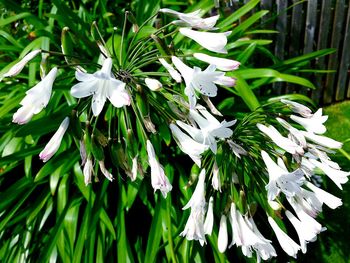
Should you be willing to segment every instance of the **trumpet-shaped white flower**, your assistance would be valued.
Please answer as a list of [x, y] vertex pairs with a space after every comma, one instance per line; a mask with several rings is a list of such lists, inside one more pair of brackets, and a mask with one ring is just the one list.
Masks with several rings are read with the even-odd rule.
[[213, 228], [214, 221], [213, 208], [213, 201], [214, 203], [213, 197], [210, 197], [208, 207], [204, 224], [204, 233], [207, 235], [211, 235]]
[[321, 224], [319, 223], [311, 216], [304, 210], [302, 204], [299, 203], [297, 199], [291, 198], [287, 198], [288, 201], [294, 210], [297, 216], [303, 225], [304, 228], [314, 232], [316, 234], [313, 236], [317, 237], [315, 236], [322, 231], [326, 230], [326, 228], [323, 228]]
[[181, 83], [182, 81], [182, 79], [180, 73], [176, 70], [168, 63], [167, 63], [165, 59], [161, 58], [159, 58], [160, 63], [162, 64], [169, 73], [172, 78], [178, 83]]
[[219, 252], [224, 253], [226, 250], [228, 244], [228, 240], [227, 223], [227, 219], [225, 215], [222, 215], [220, 221], [218, 237], [218, 248]]
[[178, 12], [167, 8], [163, 8], [158, 11], [160, 12], [168, 14], [180, 19], [173, 22], [174, 24], [182, 26], [189, 26], [193, 28], [201, 29], [206, 30], [212, 30], [217, 28], [214, 28], [214, 27], [219, 17], [219, 15], [214, 16], [206, 18], [202, 18], [199, 16], [201, 12], [201, 10], [200, 9], [190, 13], [185, 14], [185, 13]]
[[294, 227], [298, 235], [301, 249], [301, 251], [305, 254], [307, 249], [306, 246], [307, 243], [311, 241], [314, 241], [316, 237], [317, 239], [317, 234], [313, 229], [307, 228], [306, 227], [301, 221], [294, 216], [291, 212], [287, 210], [286, 213], [286, 215], [287, 217]]
[[269, 216], [268, 219], [268, 221], [274, 232], [282, 248], [288, 255], [293, 257], [296, 258], [296, 256], [300, 248], [300, 246], [289, 237], [286, 233], [282, 231], [275, 221]]
[[297, 113], [302, 116], [306, 118], [309, 118], [313, 116], [312, 111], [307, 107], [306, 106], [296, 102], [284, 99], [281, 99], [281, 102], [289, 106], [293, 112]]
[[192, 195], [191, 199], [189, 201], [183, 208], [183, 210], [191, 208], [191, 212], [189, 218], [187, 222], [184, 231], [179, 235], [184, 236], [189, 240], [199, 240], [202, 246], [206, 242], [204, 228], [204, 218], [206, 202], [205, 199], [205, 169], [203, 169], [199, 175], [197, 184], [195, 190]]
[[238, 246], [242, 246], [242, 252], [246, 255], [252, 254], [250, 253], [251, 247], [255, 246], [258, 244], [263, 244], [266, 242], [260, 238], [256, 233], [255, 234], [251, 225], [242, 215], [238, 209], [237, 211], [235, 204], [232, 202], [231, 206], [229, 218], [231, 223], [232, 231], [232, 241], [230, 247], [235, 244], [238, 248]]
[[292, 126], [287, 122], [284, 120], [280, 118], [276, 118], [276, 119], [283, 127], [289, 131], [289, 133], [288, 138], [295, 143], [305, 149], [307, 146], [306, 140], [302, 133], [297, 129]]
[[206, 151], [209, 147], [209, 146], [199, 143], [180, 130], [176, 125], [172, 124], [170, 124], [170, 128], [175, 139], [179, 147], [184, 153], [188, 154], [193, 161], [200, 167], [201, 165], [201, 154]]
[[194, 53], [193, 56], [197, 59], [212, 65], [215, 65], [217, 69], [224, 71], [231, 71], [239, 68], [240, 62], [234, 60], [223, 58], [211, 56], [208, 55], [203, 53]]
[[227, 38], [231, 33], [231, 31], [221, 33], [205, 32], [195, 31], [188, 28], [180, 28], [179, 30], [181, 34], [195, 41], [200, 45], [205, 48], [211, 51], [219, 53], [227, 54], [227, 49], [226, 51], [225, 47], [227, 43]]
[[91, 183], [91, 178], [93, 174], [93, 165], [92, 161], [90, 157], [88, 157], [85, 162], [83, 170], [84, 180], [85, 185], [89, 185], [87, 184]]
[[264, 162], [267, 168], [269, 176], [269, 182], [265, 187], [268, 193], [268, 200], [274, 200], [278, 194], [282, 191], [286, 196], [291, 197], [300, 192], [302, 188], [300, 187], [303, 183], [305, 179], [303, 175], [303, 172], [299, 169], [291, 173], [288, 172], [285, 167], [281, 167], [281, 165], [276, 164], [266, 152], [262, 150], [261, 154]]
[[214, 82], [219, 85], [228, 87], [232, 87], [236, 85], [236, 79], [232, 77], [226, 76], [222, 76], [218, 77], [216, 81]]
[[276, 128], [271, 125], [268, 127], [262, 124], [258, 123], [257, 126], [261, 132], [268, 136], [276, 145], [288, 152], [292, 154], [303, 154], [304, 152], [303, 148], [294, 142], [287, 138], [281, 135]]
[[112, 58], [108, 58], [104, 60], [102, 68], [93, 74], [85, 73], [76, 70], [76, 79], [81, 83], [75, 84], [71, 89], [71, 95], [77, 98], [81, 98], [85, 97], [92, 96], [92, 109], [94, 116], [98, 116], [102, 110], [107, 98], [115, 107], [121, 107], [125, 105], [130, 105], [130, 97], [128, 93], [125, 89], [126, 84], [119, 80], [115, 79], [112, 73]]
[[325, 191], [320, 188], [309, 182], [306, 182], [306, 186], [315, 193], [316, 197], [321, 202], [327, 205], [329, 208], [334, 209], [342, 205], [342, 200], [339, 198]]
[[100, 170], [105, 177], [110, 181], [113, 181], [114, 180], [113, 175], [109, 172], [105, 166], [104, 160], [100, 160], [99, 162], [99, 166]]
[[197, 99], [196, 97], [195, 90], [204, 95], [210, 97], [215, 97], [217, 94], [217, 87], [215, 83], [220, 77], [224, 76], [224, 73], [215, 71], [216, 67], [213, 65], [209, 65], [208, 68], [203, 71], [197, 67], [192, 68], [188, 66], [184, 63], [178, 58], [172, 55], [172, 61], [177, 69], [179, 70], [185, 81], [186, 87], [184, 92], [189, 99], [190, 108], [192, 109], [195, 107]]
[[161, 89], [162, 87], [162, 85], [158, 80], [150, 78], [145, 78], [145, 83], [148, 88], [153, 91], [157, 91]]
[[325, 147], [333, 149], [339, 149], [342, 147], [342, 143], [325, 136], [317, 135], [311, 132], [309, 132], [301, 131], [301, 132], [304, 136], [304, 137], [313, 142]]
[[32, 51], [23, 57], [20, 61], [10, 68], [11, 69], [2, 76], [4, 77], [11, 77], [16, 75], [20, 73], [26, 64], [40, 53], [41, 53], [41, 50], [34, 50]]
[[254, 218], [249, 218], [249, 221], [247, 221], [248, 224], [256, 236], [260, 238], [263, 243], [256, 243], [253, 247], [256, 252], [257, 256], [257, 262], [260, 262], [260, 258], [264, 259], [262, 260], [267, 260], [273, 257], [277, 256], [276, 252], [273, 246], [271, 245], [272, 241], [267, 239], [261, 234], [256, 225], [253, 219]]
[[328, 118], [328, 116], [322, 116], [322, 109], [320, 108], [319, 110], [310, 117], [306, 118], [300, 117], [295, 115], [291, 115], [290, 118], [294, 121], [298, 123], [304, 127], [307, 131], [312, 132], [318, 134], [322, 134], [326, 132], [326, 128], [323, 124]]
[[159, 189], [161, 192], [164, 198], [166, 197], [168, 192], [172, 191], [172, 186], [169, 181], [164, 172], [164, 170], [162, 166], [161, 166], [156, 158], [155, 152], [152, 144], [148, 139], [147, 141], [147, 148], [148, 158], [149, 164], [151, 168], [151, 183], [154, 190], [155, 191]]
[[212, 180], [212, 187], [217, 191], [221, 192], [221, 182], [220, 178], [219, 169], [217, 164], [215, 160], [213, 167]]
[[53, 136], [42, 151], [40, 152], [39, 156], [42, 161], [43, 159], [43, 162], [47, 162], [58, 150], [60, 146], [62, 139], [69, 125], [69, 119], [67, 116], [62, 122], [59, 127], [55, 134]]
[[342, 170], [335, 169], [332, 167], [313, 159], [310, 159], [310, 162], [317, 167], [323, 171], [342, 191], [342, 186], [340, 185], [344, 184], [348, 181], [348, 177], [350, 174], [350, 172], [340, 171]]
[[199, 125], [200, 129], [191, 126], [180, 121], [176, 121], [178, 125], [189, 133], [196, 141], [205, 145], [209, 145], [210, 148], [215, 155], [217, 151], [217, 143], [216, 138], [222, 139], [229, 138], [233, 134], [232, 130], [228, 128], [235, 124], [237, 120], [226, 122], [225, 120], [220, 123], [219, 121], [206, 110], [205, 109], [200, 111], [201, 114], [194, 110], [190, 110], [190, 115], [195, 121]]
[[34, 114], [38, 114], [42, 109], [46, 107], [50, 99], [52, 90], [53, 83], [56, 77], [57, 73], [57, 69], [55, 66], [43, 79], [32, 88], [26, 92], [26, 96], [24, 98], [20, 103], [22, 105], [13, 116], [13, 123], [24, 124], [31, 120]]

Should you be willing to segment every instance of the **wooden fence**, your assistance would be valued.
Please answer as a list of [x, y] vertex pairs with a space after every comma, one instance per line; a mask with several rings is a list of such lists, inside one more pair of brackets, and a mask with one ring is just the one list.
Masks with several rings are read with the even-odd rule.
[[[319, 58], [312, 66], [316, 69], [330, 69], [335, 70], [335, 73], [309, 75], [310, 80], [316, 85], [317, 89], [313, 90], [298, 89], [292, 86], [278, 83], [275, 87], [277, 93], [292, 92], [297, 91], [307, 95], [320, 104], [328, 104], [350, 98], [350, 73], [349, 69], [350, 59], [350, 15], [349, 0], [310, 0], [306, 1], [294, 0], [261, 0], [259, 9], [263, 9], [271, 11], [264, 18], [265, 21], [274, 16], [278, 16], [266, 25], [271, 29], [275, 29], [280, 32], [274, 36], [274, 44], [273, 49], [276, 56], [281, 59], [285, 58], [289, 58], [326, 48], [335, 48], [337, 52], [326, 57]], [[244, 0], [245, 3], [250, 0]], [[230, 3], [238, 2], [237, 0]]]

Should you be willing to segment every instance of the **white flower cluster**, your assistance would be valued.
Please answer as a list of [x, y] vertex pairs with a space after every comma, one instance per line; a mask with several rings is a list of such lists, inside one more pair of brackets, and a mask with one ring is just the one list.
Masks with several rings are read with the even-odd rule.
[[[285, 215], [294, 227], [299, 237], [299, 245], [294, 241], [279, 227], [277, 218], [270, 213], [267, 219], [282, 248], [289, 256], [296, 257], [299, 250], [305, 253], [307, 243], [316, 240], [318, 234], [325, 229], [315, 219], [325, 204], [334, 210], [343, 203], [340, 199], [321, 189], [313, 183], [313, 178], [321, 171], [325, 174], [341, 189], [343, 184], [348, 181], [349, 172], [342, 171], [337, 163], [333, 162], [328, 156], [332, 149], [341, 148], [341, 143], [322, 135], [326, 130], [324, 123], [328, 117], [322, 115], [322, 108], [313, 114], [308, 107], [292, 101], [281, 100], [293, 113], [290, 118], [294, 125], [281, 118], [275, 119], [289, 135], [284, 137], [273, 125], [256, 124], [259, 131], [272, 140], [274, 150], [279, 157], [275, 161], [267, 151], [261, 150], [261, 157], [267, 169], [268, 181], [265, 187], [267, 194], [266, 202], [275, 210], [282, 210], [281, 204], [285, 197], [293, 211], [285, 210]], [[210, 65], [204, 70], [198, 67], [190, 67], [176, 55], [158, 59], [174, 81], [179, 84], [184, 80], [185, 87], [183, 92], [189, 101], [182, 103], [186, 111], [182, 112], [183, 119], [173, 120], [169, 125], [172, 134], [180, 149], [191, 158], [198, 167], [202, 167], [196, 187], [191, 198], [182, 209], [190, 209], [190, 215], [183, 231], [180, 235], [184, 236], [189, 240], [198, 240], [202, 246], [206, 243], [205, 235], [211, 235], [214, 227], [214, 195], [206, 203], [206, 167], [202, 163], [202, 155], [207, 152], [216, 156], [223, 140], [239, 160], [242, 156], [249, 155], [246, 149], [233, 141], [233, 132], [232, 127], [237, 121], [220, 121], [213, 115], [221, 115], [209, 99], [218, 95], [218, 84], [230, 87], [235, 86], [235, 79], [225, 75], [226, 71], [236, 70], [241, 63], [230, 59], [212, 56], [202, 53], [194, 53], [192, 57]], [[257, 260], [267, 260], [277, 255], [271, 240], [266, 239], [259, 231], [251, 212], [241, 213], [248, 210], [243, 204], [229, 196], [227, 208], [220, 212], [218, 239], [218, 249], [222, 254], [229, 247], [235, 245], [240, 248], [245, 256], [250, 257], [255, 253]], [[75, 77], [79, 82], [71, 88], [71, 95], [77, 99], [91, 97], [91, 110], [94, 117], [100, 116], [107, 99], [117, 108], [133, 105], [133, 91], [113, 69], [113, 60], [109, 57], [104, 57], [101, 69], [92, 74], [88, 73], [81, 67], [76, 67]], [[200, 18], [201, 10], [186, 14], [164, 8], [159, 11], [177, 18], [172, 24], [180, 26], [179, 33], [193, 40], [209, 51], [226, 54], [227, 38], [231, 32], [218, 33], [206, 31], [216, 30], [215, 25], [219, 17]], [[58, 70], [55, 66], [39, 83], [26, 92], [24, 99], [20, 102], [21, 106], [13, 116], [13, 123], [25, 124], [46, 107], [49, 102]], [[145, 143], [151, 174], [151, 184], [154, 190], [159, 190], [164, 198], [172, 190], [172, 186], [156, 155], [155, 149], [147, 137]], [[39, 156], [46, 163], [58, 150], [70, 121], [67, 116]], [[85, 185], [89, 184], [94, 173], [94, 161], [82, 142], [80, 147]], [[217, 160], [213, 157], [211, 179], [211, 185], [218, 195], [224, 194], [226, 189], [222, 187], [221, 172]], [[18, 74], [29, 61], [39, 54], [41, 50], [34, 50], [12, 67], [3, 77], [10, 77]], [[164, 85], [157, 79], [146, 77], [143, 84], [153, 92], [160, 92]], [[101, 171], [108, 180], [113, 180], [113, 175], [106, 169], [103, 156], [97, 160]], [[136, 180], [138, 169], [137, 155], [132, 157], [132, 169], [129, 170], [131, 179]], [[280, 156], [290, 154], [295, 170], [290, 172]], [[228, 246], [228, 221], [231, 225], [232, 233], [232, 242]], [[204, 107], [197, 103], [200, 97], [206, 102], [211, 113]], [[240, 181], [232, 174], [232, 184]]]

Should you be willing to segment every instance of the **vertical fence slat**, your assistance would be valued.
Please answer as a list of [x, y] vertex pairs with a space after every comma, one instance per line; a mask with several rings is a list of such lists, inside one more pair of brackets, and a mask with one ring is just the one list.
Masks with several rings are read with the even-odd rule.
[[315, 34], [317, 19], [317, 0], [311, 0], [313, 1], [308, 1], [307, 7], [306, 24], [304, 42], [304, 54], [309, 53], [313, 51], [314, 38]]
[[[342, 36], [342, 32], [344, 16], [344, 10], [345, 0], [337, 0], [336, 2], [336, 6], [334, 15], [334, 19], [332, 36], [331, 47], [338, 49], [335, 53], [330, 55], [328, 66], [329, 69], [337, 69], [338, 67], [338, 59], [339, 51], [338, 53], [339, 43], [340, 41]], [[327, 76], [323, 102], [327, 104], [332, 102], [334, 93], [334, 83], [336, 75], [337, 74], [328, 74]]]
[[348, 76], [348, 72], [350, 61], [350, 6], [348, 6], [348, 12], [346, 22], [345, 36], [344, 38], [340, 64], [339, 69], [338, 81], [336, 87], [336, 100], [343, 100], [346, 94], [346, 81]]
[[[328, 40], [330, 29], [331, 20], [331, 16], [332, 0], [323, 0], [322, 2], [322, 6], [320, 16], [319, 30], [317, 44], [317, 50], [320, 50], [328, 47]], [[323, 90], [323, 80], [325, 76], [319, 74], [316, 78], [316, 85], [317, 89], [312, 92], [312, 99], [316, 102], [318, 103], [322, 98]], [[319, 58], [317, 64], [317, 68], [324, 69], [325, 69], [326, 65], [324, 57], [320, 57], [322, 58]]]
[[[287, 9], [287, 1], [283, 0], [278, 0], [276, 1], [277, 9], [277, 13], [278, 15], [276, 25], [276, 29], [279, 33], [276, 35], [275, 48], [275, 53], [276, 57], [282, 60], [284, 57], [285, 44], [286, 40], [287, 24], [287, 14], [285, 10]], [[274, 85], [275, 91], [277, 94], [281, 94], [282, 90], [282, 83], [277, 83]]]
[[[304, 49], [303, 53], [306, 54], [312, 52], [314, 49], [314, 41], [315, 33], [317, 25], [317, 10], [318, 0], [307, 1], [306, 23], [305, 24]], [[300, 93], [305, 95], [307, 94], [309, 89], [304, 88], [300, 88]]]
[[[301, 42], [302, 29], [304, 26], [302, 20], [303, 22], [303, 3], [298, 3], [301, 1], [297, 0], [292, 0], [293, 4], [295, 4], [295, 5], [292, 10], [291, 25], [290, 33], [289, 46], [289, 57], [295, 57], [299, 55], [300, 55], [301, 46], [302, 40]], [[293, 85], [289, 83], [287, 83], [286, 93], [290, 93], [296, 90], [296, 85]]]

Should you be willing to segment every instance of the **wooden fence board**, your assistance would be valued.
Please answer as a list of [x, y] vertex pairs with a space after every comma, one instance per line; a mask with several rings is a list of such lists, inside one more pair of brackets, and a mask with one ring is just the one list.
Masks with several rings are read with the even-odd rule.
[[[333, 54], [331, 54], [329, 60], [328, 65], [328, 69], [338, 69], [339, 63], [338, 64], [339, 49], [338, 51], [340, 41], [342, 36], [342, 32], [344, 16], [344, 10], [345, 0], [337, 0], [336, 2], [336, 6], [334, 16], [333, 30], [332, 34], [331, 47], [335, 48], [338, 50]], [[337, 74], [333, 74], [328, 74], [327, 76], [325, 89], [323, 102], [327, 104], [331, 103], [333, 101], [334, 89], [334, 84], [335, 78]]]
[[[322, 6], [320, 15], [319, 30], [317, 42], [317, 50], [323, 49], [328, 47], [328, 39], [330, 31], [331, 18], [332, 8], [332, 0], [322, 0]], [[316, 103], [320, 102], [323, 96], [322, 97], [324, 83], [323, 81], [324, 77], [323, 75], [320, 75], [316, 76], [316, 85], [317, 89], [312, 92], [312, 98]], [[321, 57], [320, 59], [319, 57], [317, 64], [316, 63], [317, 68], [321, 69], [325, 69], [326, 67], [326, 62], [325, 57]]]
[[342, 100], [345, 98], [346, 94], [346, 81], [348, 77], [348, 71], [350, 63], [350, 8], [348, 5], [348, 10], [347, 14], [345, 34], [341, 56], [341, 60], [339, 68], [339, 72], [338, 79], [336, 87], [336, 99], [337, 101]]
[[[276, 36], [275, 45], [275, 53], [276, 57], [280, 59], [284, 59], [284, 55], [286, 39], [287, 25], [287, 14], [285, 11], [287, 8], [287, 1], [283, 0], [277, 0], [276, 2], [278, 18], [277, 16], [276, 26], [276, 30], [279, 32]], [[281, 94], [282, 90], [282, 83], [277, 83], [274, 85], [274, 89], [277, 94]]]

